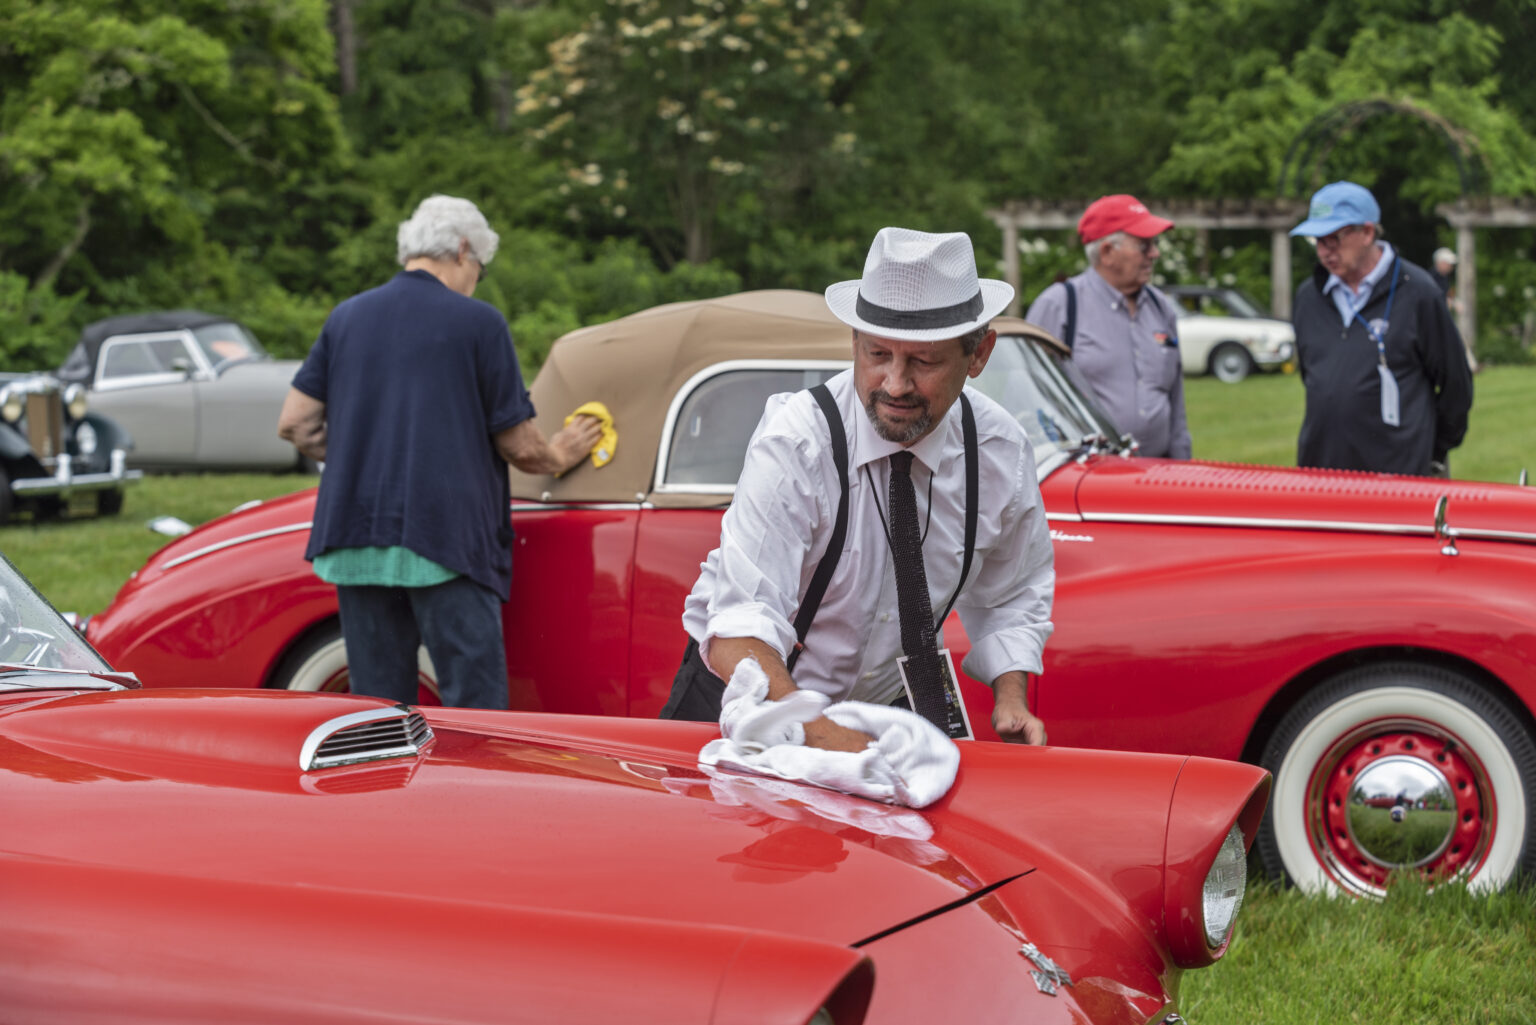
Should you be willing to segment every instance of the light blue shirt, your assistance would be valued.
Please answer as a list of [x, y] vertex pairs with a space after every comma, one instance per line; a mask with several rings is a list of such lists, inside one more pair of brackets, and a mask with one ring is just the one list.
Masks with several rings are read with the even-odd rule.
[[1336, 275], [1330, 275], [1323, 287], [1323, 293], [1332, 299], [1341, 316], [1343, 324], [1347, 328], [1359, 310], [1363, 309], [1372, 296], [1374, 287], [1389, 271], [1394, 257], [1394, 251], [1389, 242], [1379, 241], [1381, 255], [1376, 265], [1364, 278], [1357, 289], [1353, 291]]

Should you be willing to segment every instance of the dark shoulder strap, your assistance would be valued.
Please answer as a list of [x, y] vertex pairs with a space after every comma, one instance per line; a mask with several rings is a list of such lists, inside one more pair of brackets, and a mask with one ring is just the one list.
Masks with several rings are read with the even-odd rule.
[[832, 534], [797, 613], [794, 625], [797, 643], [786, 661], [786, 667], [792, 671], [804, 646], [804, 642], [839, 561], [845, 544], [848, 518], [849, 485], [847, 440], [840, 412], [825, 383], [808, 389], [820, 408], [829, 428], [833, 456], [839, 479], [841, 492]]
[[936, 631], [942, 627], [966, 582], [973, 559], [977, 530], [979, 503], [979, 456], [976, 424], [972, 407], [963, 390], [960, 395], [966, 467], [966, 501], [965, 544], [961, 575], [958, 583], [936, 625]]
[[1066, 291], [1067, 309], [1063, 341], [1070, 353], [1074, 346], [1077, 315], [1077, 300], [1075, 287], [1072, 281], [1068, 280], [1063, 282]]

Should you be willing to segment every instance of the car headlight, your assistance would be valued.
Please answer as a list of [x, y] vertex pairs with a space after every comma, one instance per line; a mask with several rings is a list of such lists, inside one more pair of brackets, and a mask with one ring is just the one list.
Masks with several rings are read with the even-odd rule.
[[16, 423], [21, 417], [24, 410], [24, 395], [18, 390], [8, 387], [0, 389], [0, 418], [9, 423]]
[[1247, 871], [1243, 832], [1235, 824], [1225, 838], [1205, 880], [1202, 893], [1202, 909], [1206, 939], [1212, 950], [1220, 950], [1227, 942], [1245, 895]]
[[77, 421], [82, 419], [85, 415], [87, 410], [87, 392], [80, 384], [76, 383], [66, 387], [63, 393], [63, 402], [70, 418]]
[[84, 456], [90, 456], [97, 451], [99, 443], [97, 433], [92, 425], [88, 423], [80, 423], [75, 430], [75, 443], [78, 454]]

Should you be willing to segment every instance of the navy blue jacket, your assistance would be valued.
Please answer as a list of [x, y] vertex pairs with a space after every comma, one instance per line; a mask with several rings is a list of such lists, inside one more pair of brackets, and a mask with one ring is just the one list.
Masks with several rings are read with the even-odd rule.
[[338, 547], [401, 546], [487, 586], [506, 600], [510, 594], [512, 533], [507, 465], [494, 446], [493, 435], [534, 416], [504, 317], [491, 305], [457, 294], [426, 271], [401, 272], [384, 285], [348, 299], [334, 309], [292, 385], [326, 405], [326, 457], [306, 559]]
[[[1306, 391], [1305, 413], [1298, 440], [1298, 465], [1422, 475], [1431, 473], [1430, 461], [1442, 461], [1464, 439], [1473, 395], [1472, 379], [1465, 350], [1441, 291], [1426, 270], [1394, 256], [1402, 262], [1385, 343], [1388, 366], [1399, 386], [1399, 427], [1383, 423], [1377, 345], [1358, 318], [1345, 327], [1334, 301], [1321, 291], [1329, 273], [1319, 265], [1296, 293], [1293, 316], [1297, 342], [1297, 363]], [[1392, 273], [1389, 267], [1359, 315], [1368, 321], [1386, 316]]]

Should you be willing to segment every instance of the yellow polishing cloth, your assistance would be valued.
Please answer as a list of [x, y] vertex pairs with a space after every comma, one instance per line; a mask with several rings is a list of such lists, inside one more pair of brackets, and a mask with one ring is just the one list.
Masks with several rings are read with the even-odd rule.
[[591, 401], [583, 404], [565, 418], [564, 424], [568, 425], [578, 416], [587, 415], [599, 420], [601, 433], [598, 443], [591, 452], [591, 462], [595, 468], [601, 468], [611, 461], [616, 451], [618, 437], [611, 413], [602, 402]]

